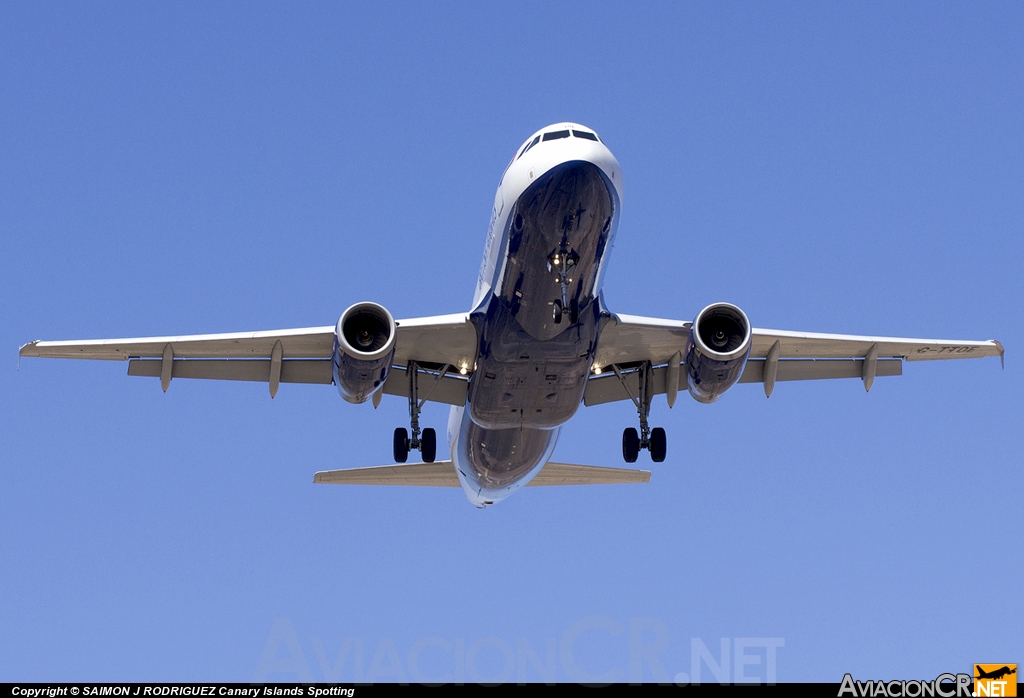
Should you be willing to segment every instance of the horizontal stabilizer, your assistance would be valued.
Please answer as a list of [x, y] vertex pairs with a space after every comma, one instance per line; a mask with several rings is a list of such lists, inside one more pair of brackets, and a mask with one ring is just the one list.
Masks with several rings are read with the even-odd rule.
[[373, 485], [445, 487], [461, 487], [452, 461], [438, 461], [433, 463], [401, 464], [315, 472], [314, 483], [325, 484]]
[[[450, 487], [461, 487], [452, 461], [438, 461], [433, 463], [421, 463], [393, 465], [316, 472], [313, 483], [326, 484]], [[647, 483], [651, 477], [649, 471], [549, 462], [526, 486]]]
[[584, 485], [595, 484], [624, 484], [649, 482], [651, 473], [649, 471], [619, 468], [591, 466], [552, 462], [548, 462], [540, 472], [526, 486]]

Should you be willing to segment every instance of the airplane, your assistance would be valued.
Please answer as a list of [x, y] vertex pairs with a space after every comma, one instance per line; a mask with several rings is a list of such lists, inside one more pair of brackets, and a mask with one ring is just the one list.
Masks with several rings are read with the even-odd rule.
[[1016, 666], [1012, 669], [1008, 666], [1004, 666], [991, 672], [986, 672], [976, 665], [977, 674], [974, 678], [979, 679], [990, 679], [997, 680], [1009, 675], [1016, 673]]
[[[662, 394], [672, 408], [681, 389], [703, 404], [713, 403], [737, 383], [760, 383], [769, 397], [777, 382], [858, 377], [869, 391], [876, 377], [901, 375], [903, 361], [975, 358], [1005, 355], [1000, 342], [916, 339], [812, 333], [753, 328], [743, 310], [725, 301], [708, 304], [690, 321], [617, 314], [607, 308], [601, 291], [621, 213], [624, 178], [617, 159], [593, 129], [566, 121], [536, 131], [517, 149], [503, 174], [496, 193], [472, 306], [470, 312], [398, 320], [382, 305], [364, 300], [348, 307], [333, 326], [241, 333], [75, 341], [35, 341], [20, 348], [21, 357], [128, 360], [128, 375], [158, 377], [165, 393], [174, 378], [267, 381], [272, 399], [282, 383], [334, 384], [346, 402], [379, 404], [385, 393], [407, 399], [410, 428], [396, 427], [393, 438], [394, 465], [316, 472], [315, 483], [462, 487], [469, 502], [483, 509], [526, 486], [648, 482], [650, 471], [549, 462], [562, 426], [583, 406], [628, 400], [636, 406], [639, 425], [623, 430], [622, 453], [626, 463], [636, 463], [640, 450], [647, 450], [653, 462], [664, 462], [668, 448], [665, 428], [649, 426], [653, 398]], [[437, 461], [435, 429], [419, 427], [420, 412], [427, 400], [451, 405], [447, 428], [448, 459]], [[419, 450], [423, 463], [407, 464], [409, 450]]]

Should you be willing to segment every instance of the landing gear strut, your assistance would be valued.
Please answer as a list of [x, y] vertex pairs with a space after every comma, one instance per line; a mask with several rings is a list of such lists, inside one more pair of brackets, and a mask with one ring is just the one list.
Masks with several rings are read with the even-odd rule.
[[575, 298], [569, 299], [569, 286], [573, 280], [572, 273], [579, 260], [579, 255], [573, 250], [569, 250], [567, 236], [563, 236], [562, 244], [548, 257], [548, 270], [557, 272], [556, 281], [560, 289], [560, 296], [553, 303], [553, 320], [555, 324], [561, 324], [563, 313], [568, 311], [570, 323], [575, 324], [578, 320], [578, 302]]
[[648, 420], [651, 406], [652, 392], [651, 380], [653, 372], [651, 362], [644, 362], [637, 369], [639, 388], [639, 397], [634, 397], [625, 378], [618, 367], [613, 364], [611, 367], [637, 408], [640, 422], [640, 430], [631, 427], [624, 430], [622, 438], [622, 449], [624, 461], [631, 463], [636, 462], [640, 449], [649, 449], [653, 462], [664, 462], [667, 451], [667, 442], [665, 430], [660, 427], [650, 428]]
[[418, 397], [418, 380], [419, 368], [415, 362], [409, 361], [407, 368], [410, 383], [409, 396], [409, 409], [412, 437], [409, 436], [409, 431], [401, 427], [395, 429], [393, 443], [393, 455], [396, 462], [401, 463], [406, 462], [410, 450], [420, 450], [424, 462], [429, 463], [434, 462], [436, 455], [436, 432], [432, 427], [420, 430], [419, 419], [421, 408], [430, 394], [443, 377], [449, 367], [446, 365], [437, 376], [426, 397], [421, 402]]

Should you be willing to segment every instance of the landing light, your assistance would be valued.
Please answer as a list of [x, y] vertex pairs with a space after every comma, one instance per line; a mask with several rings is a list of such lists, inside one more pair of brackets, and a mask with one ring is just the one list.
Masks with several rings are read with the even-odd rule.
[[466, 375], [467, 373], [467, 369], [464, 365], [463, 367], [460, 367], [459, 372], [462, 375]]
[[602, 371], [601, 367], [597, 365], [593, 365], [593, 373], [596, 375], [601, 375]]

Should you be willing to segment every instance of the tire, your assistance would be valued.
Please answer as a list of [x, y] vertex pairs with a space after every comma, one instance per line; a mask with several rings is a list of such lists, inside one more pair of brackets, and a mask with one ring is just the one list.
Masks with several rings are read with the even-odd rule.
[[569, 313], [570, 323], [574, 325], [578, 322], [579, 316], [578, 303], [576, 299], [572, 299], [570, 302]]
[[421, 446], [421, 452], [422, 458], [425, 463], [434, 463], [436, 455], [436, 431], [432, 428], [427, 428], [422, 431]]
[[400, 427], [395, 429], [393, 441], [393, 455], [396, 463], [402, 463], [407, 462], [409, 450], [409, 437], [406, 429]]
[[622, 438], [622, 451], [625, 462], [630, 463], [635, 463], [638, 457], [640, 445], [638, 431], [634, 428], [628, 428], [624, 430]]
[[555, 324], [561, 324], [562, 319], [563, 309], [561, 302], [558, 300], [553, 301], [553, 309], [552, 314], [553, 320]]
[[667, 442], [665, 428], [657, 427], [652, 429], [650, 441], [650, 451], [652, 461], [659, 463], [665, 461], [667, 450]]

